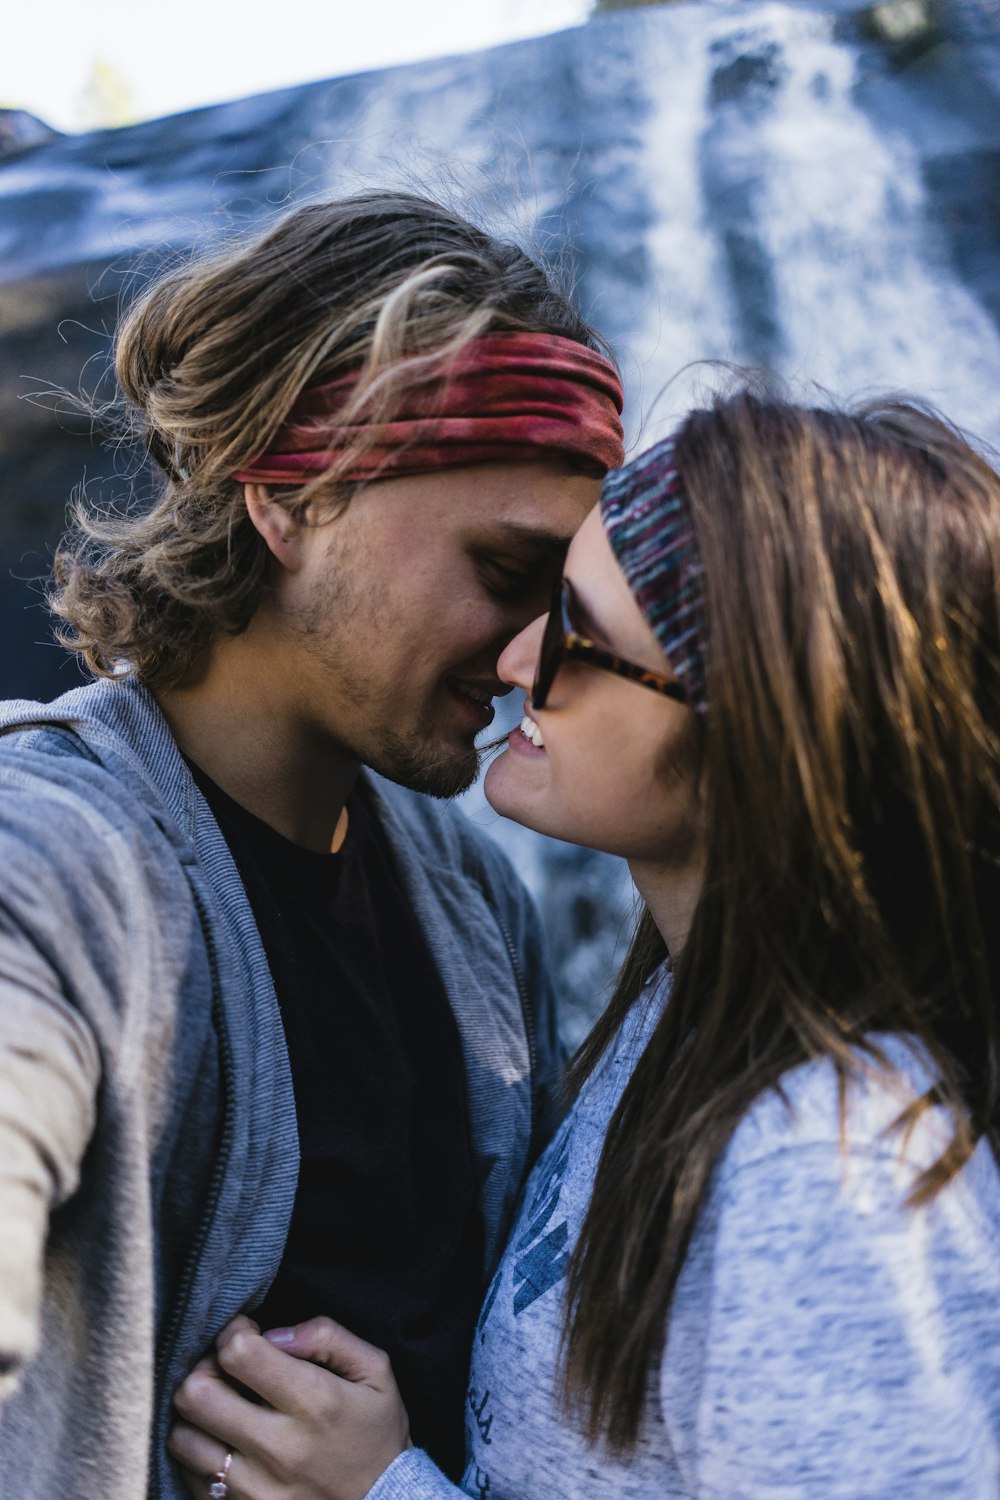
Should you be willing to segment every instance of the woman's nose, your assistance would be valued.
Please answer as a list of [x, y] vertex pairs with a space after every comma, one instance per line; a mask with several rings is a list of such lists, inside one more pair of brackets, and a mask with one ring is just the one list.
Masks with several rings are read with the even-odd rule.
[[533, 683], [547, 615], [542, 615], [527, 626], [507, 644], [497, 661], [497, 672], [502, 680], [529, 693]]

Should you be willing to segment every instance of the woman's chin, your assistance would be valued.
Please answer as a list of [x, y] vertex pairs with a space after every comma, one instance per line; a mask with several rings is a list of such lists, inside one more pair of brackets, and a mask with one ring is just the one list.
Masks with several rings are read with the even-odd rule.
[[483, 789], [486, 800], [499, 815], [532, 828], [538, 828], [538, 824], [532, 816], [529, 798], [524, 795], [525, 789], [517, 784], [520, 780], [517, 766], [511, 764], [513, 757], [511, 750], [506, 750], [490, 763], [484, 776]]

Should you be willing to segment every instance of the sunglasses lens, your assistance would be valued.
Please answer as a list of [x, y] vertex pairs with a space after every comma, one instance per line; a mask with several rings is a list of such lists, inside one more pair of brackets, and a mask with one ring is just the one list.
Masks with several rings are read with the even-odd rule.
[[561, 582], [555, 590], [544, 630], [531, 698], [533, 707], [540, 708], [544, 705], [560, 660], [563, 641], [562, 612], [562, 587]]

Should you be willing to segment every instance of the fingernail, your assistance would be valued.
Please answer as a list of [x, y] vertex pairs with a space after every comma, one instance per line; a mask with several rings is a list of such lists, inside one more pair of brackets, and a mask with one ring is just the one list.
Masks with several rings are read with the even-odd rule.
[[275, 1344], [289, 1344], [295, 1341], [296, 1331], [295, 1327], [286, 1327], [266, 1331], [263, 1336], [269, 1341]]

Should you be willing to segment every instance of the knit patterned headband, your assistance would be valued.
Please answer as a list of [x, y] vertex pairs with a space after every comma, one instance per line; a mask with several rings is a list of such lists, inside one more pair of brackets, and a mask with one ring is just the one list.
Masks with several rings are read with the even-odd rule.
[[675, 464], [675, 436], [658, 443], [623, 468], [608, 474], [602, 485], [600, 505], [604, 527], [621, 568], [674, 673], [687, 690], [693, 707], [701, 713], [707, 709], [705, 666], [706, 630], [702, 567], [684, 487]]
[[[558, 452], [582, 458], [605, 470], [623, 463], [622, 390], [618, 375], [608, 360], [576, 341], [552, 335], [511, 332], [477, 338], [448, 363], [442, 377], [425, 381], [408, 390], [391, 422], [366, 424], [362, 417], [345, 426], [337, 418], [357, 386], [358, 373], [304, 391], [267, 451], [233, 476], [238, 481], [301, 484], [348, 458], [337, 477], [349, 481], [409, 475], [469, 464], [537, 458]], [[360, 442], [359, 453], [350, 460], [351, 447]]]

